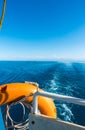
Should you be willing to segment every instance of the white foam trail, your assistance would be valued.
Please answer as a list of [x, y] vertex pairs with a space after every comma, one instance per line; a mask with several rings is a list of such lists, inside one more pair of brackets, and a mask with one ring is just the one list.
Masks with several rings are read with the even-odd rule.
[[[62, 84], [59, 83], [59, 73], [57, 72], [56, 74], [56, 71], [53, 75], [52, 79], [49, 81], [49, 91], [51, 92], [63, 94], [62, 93], [65, 95], [65, 94], [68, 95], [72, 96], [72, 89], [69, 83], [67, 83], [66, 87], [62, 88], [64, 87], [60, 85]], [[56, 104], [57, 108], [58, 108], [60, 117], [64, 120], [67, 121], [72, 122], [73, 117], [74, 118], [73, 114], [71, 110], [71, 106], [70, 108], [69, 105], [65, 104], [59, 102], [59, 103]], [[72, 63], [66, 63], [66, 66], [72, 67]], [[63, 92], [62, 90], [63, 88]]]
[[61, 103], [57, 105], [57, 109], [59, 110], [59, 113], [61, 117], [64, 121], [67, 121], [72, 122], [72, 120], [74, 117], [70, 107], [68, 105], [64, 104], [61, 104]]
[[72, 111], [68, 108], [66, 104], [63, 104], [63, 108], [67, 111], [65, 112], [68, 112], [72, 117], [73, 115]]

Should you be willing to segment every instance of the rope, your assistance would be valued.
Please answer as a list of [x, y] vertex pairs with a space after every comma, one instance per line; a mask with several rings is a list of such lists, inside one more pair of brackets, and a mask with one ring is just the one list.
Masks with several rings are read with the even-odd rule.
[[2, 23], [4, 18], [4, 15], [6, 7], [6, 0], [4, 0], [2, 11], [1, 17], [0, 20], [0, 27], [2, 27]]
[[[14, 102], [10, 104], [7, 105], [6, 108], [4, 116], [4, 119], [6, 130], [9, 130], [11, 128], [14, 130], [28, 130], [29, 128], [29, 118], [25, 119], [26, 111], [25, 107], [28, 107], [26, 108], [30, 109], [31, 113], [33, 110], [31, 104], [26, 103], [24, 102], [26, 99], [27, 98], [33, 95], [34, 94], [31, 94], [22, 99], [16, 102]], [[15, 105], [19, 104], [22, 106], [23, 111], [22, 116], [23, 114], [21, 121], [19, 122], [14, 121], [11, 116], [10, 113], [11, 106], [12, 107]], [[8, 123], [8, 121], [9, 119], [11, 124], [9, 127]]]
[[[20, 102], [18, 103], [22, 106], [23, 110], [23, 116], [20, 122], [18, 122], [14, 121], [10, 115], [10, 110], [12, 106], [11, 105], [7, 105], [7, 106], [6, 110], [7, 108], [6, 115], [6, 122], [5, 120], [6, 128], [8, 130], [9, 128], [13, 128], [13, 130], [17, 130], [15, 129], [22, 130], [28, 130], [29, 126], [29, 119], [24, 120], [26, 119], [24, 119], [26, 112], [25, 107], [22, 102]], [[10, 120], [11, 124], [12, 125], [8, 126], [8, 118]]]

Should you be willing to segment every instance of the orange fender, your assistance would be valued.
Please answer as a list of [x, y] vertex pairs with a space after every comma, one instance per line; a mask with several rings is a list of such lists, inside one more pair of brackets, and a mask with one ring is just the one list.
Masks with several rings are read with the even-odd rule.
[[[17, 101], [21, 99], [22, 99], [22, 98], [35, 93], [37, 90], [37, 86], [35, 84], [29, 83], [9, 83], [11, 84], [7, 84], [0, 86], [0, 106], [4, 104], [6, 104]], [[53, 118], [56, 118], [56, 108], [54, 103], [52, 99], [46, 97], [38, 96], [38, 107], [41, 113], [47, 116], [49, 116]], [[26, 102], [30, 102], [29, 103], [33, 101], [33, 96], [32, 96], [28, 98], [27, 97]], [[38, 91], [44, 91], [42, 90], [38, 88]]]

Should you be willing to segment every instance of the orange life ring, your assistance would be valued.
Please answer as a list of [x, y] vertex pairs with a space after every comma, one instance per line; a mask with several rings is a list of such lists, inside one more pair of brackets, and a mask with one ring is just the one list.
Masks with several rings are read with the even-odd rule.
[[[7, 84], [0, 86], [0, 106], [4, 104], [7, 104], [12, 102], [17, 101], [23, 98], [24, 97], [29, 96], [27, 95], [34, 94], [37, 90], [37, 86], [35, 84], [29, 83], [9, 83], [11, 84]], [[56, 108], [54, 103], [52, 99], [46, 97], [38, 96], [38, 107], [41, 113], [42, 114], [43, 114], [50, 117], [55, 118], [56, 118], [57, 114], [56, 116]], [[33, 100], [33, 96], [30, 97], [25, 100], [28, 102], [32, 102]], [[39, 88], [38, 89], [38, 90], [39, 91], [44, 91]]]

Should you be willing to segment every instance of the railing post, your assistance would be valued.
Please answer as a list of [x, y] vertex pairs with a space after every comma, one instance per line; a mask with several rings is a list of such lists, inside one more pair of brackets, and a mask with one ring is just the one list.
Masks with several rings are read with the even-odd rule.
[[33, 113], [36, 114], [38, 113], [38, 92], [36, 92], [33, 97]]

